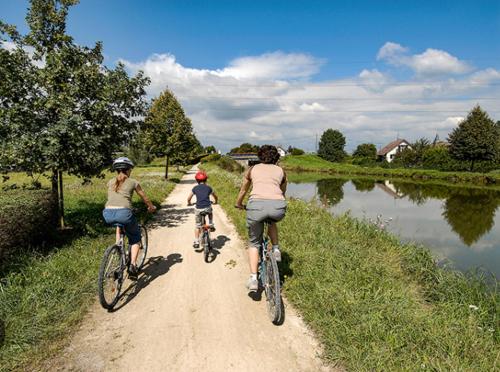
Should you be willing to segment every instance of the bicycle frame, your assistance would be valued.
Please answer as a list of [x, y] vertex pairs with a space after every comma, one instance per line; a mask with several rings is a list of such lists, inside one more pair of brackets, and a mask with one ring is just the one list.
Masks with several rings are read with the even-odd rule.
[[268, 233], [269, 223], [265, 221], [265, 227], [263, 235], [263, 239], [259, 253], [260, 262], [259, 263], [259, 276], [263, 286], [264, 288], [266, 284], [266, 274], [265, 276], [266, 268], [266, 264], [268, 260], [268, 253], [269, 255], [270, 251], [268, 248], [270, 239], [269, 238]]

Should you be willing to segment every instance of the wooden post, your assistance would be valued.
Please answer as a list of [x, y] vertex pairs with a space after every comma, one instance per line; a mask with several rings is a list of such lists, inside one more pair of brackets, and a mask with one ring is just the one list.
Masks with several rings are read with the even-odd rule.
[[165, 175], [165, 179], [168, 180], [169, 163], [169, 156], [167, 153], [166, 160]]
[[63, 182], [63, 175], [62, 171], [58, 172], [59, 189], [58, 198], [59, 198], [58, 203], [59, 209], [59, 213], [60, 225], [61, 229], [65, 229], [64, 214], [64, 203]]

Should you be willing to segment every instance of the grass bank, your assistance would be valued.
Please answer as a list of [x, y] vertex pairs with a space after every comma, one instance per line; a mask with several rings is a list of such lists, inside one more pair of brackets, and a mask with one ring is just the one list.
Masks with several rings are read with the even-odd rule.
[[[98, 269], [104, 248], [113, 242], [113, 231], [105, 226], [101, 214], [106, 198], [106, 182], [112, 176], [107, 173], [105, 179], [94, 178], [90, 184], [82, 185], [82, 180], [68, 176], [64, 178], [67, 224], [73, 228], [65, 232], [53, 243], [35, 251], [24, 250], [8, 263], [0, 273], [0, 320], [5, 324], [5, 339], [0, 348], [0, 371], [35, 369], [38, 362], [52, 355], [64, 346], [72, 329], [82, 319], [88, 308], [96, 299]], [[158, 206], [175, 186], [175, 182], [165, 182], [157, 168], [138, 168], [134, 170], [133, 176], [139, 180], [151, 200]], [[7, 183], [20, 185], [30, 180], [24, 174], [12, 174]], [[134, 206], [140, 208], [142, 217], [146, 216], [144, 204], [135, 197]], [[48, 186], [48, 181], [40, 177], [44, 186]]]
[[357, 175], [375, 176], [387, 178], [411, 178], [415, 180], [438, 180], [452, 183], [487, 184], [500, 184], [500, 175], [497, 171], [486, 173], [462, 172], [446, 172], [434, 170], [398, 168], [366, 167], [351, 164], [341, 163], [333, 163], [325, 160], [316, 155], [301, 155], [299, 156], [287, 156], [280, 161], [280, 165], [285, 169], [289, 171], [304, 172], [320, 172], [330, 174]]
[[[500, 298], [498, 282], [488, 288], [484, 278], [450, 271], [437, 267], [430, 252], [425, 248], [409, 244], [402, 244], [394, 236], [347, 216], [332, 217], [328, 212], [312, 204], [291, 199], [286, 217], [280, 224], [280, 233], [283, 252], [282, 273], [286, 275], [284, 289], [287, 298], [297, 308], [324, 345], [326, 359], [355, 371], [420, 370], [467, 370], [482, 371], [497, 370], [500, 366]], [[233, 208], [241, 177], [207, 164], [211, 184], [219, 195], [221, 204], [242, 236], [246, 236], [244, 214]]]

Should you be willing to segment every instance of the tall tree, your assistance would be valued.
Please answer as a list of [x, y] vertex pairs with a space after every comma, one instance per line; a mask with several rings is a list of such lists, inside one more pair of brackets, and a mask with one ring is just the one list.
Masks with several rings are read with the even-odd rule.
[[[75, 44], [71, 36], [66, 33], [66, 21], [70, 7], [77, 4], [78, 0], [31, 0], [26, 20], [30, 31], [25, 37], [18, 34], [14, 27], [1, 23], [0, 30], [3, 38], [14, 43], [15, 49], [0, 52], [2, 63], [0, 75], [7, 77], [10, 83], [0, 104], [0, 120], [4, 132], [1, 139], [2, 157], [0, 164], [17, 167], [29, 172], [47, 172], [51, 174], [52, 188], [59, 201], [59, 209], [62, 226], [64, 213], [62, 174], [66, 172], [83, 177], [89, 177], [100, 173], [104, 164], [109, 164], [115, 151], [132, 135], [138, 126], [137, 118], [145, 114], [144, 87], [149, 83], [142, 73], [130, 78], [121, 63], [114, 70], [103, 65], [102, 45], [98, 42], [91, 48]], [[30, 55], [27, 47], [33, 47], [34, 53]]]
[[144, 122], [141, 133], [143, 140], [149, 151], [156, 156], [166, 156], [165, 169], [165, 178], [168, 178], [169, 161], [177, 162], [181, 162], [192, 157], [193, 153], [197, 151], [201, 151], [201, 146], [193, 131], [192, 124], [190, 120], [185, 114], [181, 105], [172, 92], [167, 88], [158, 98], [154, 99]]
[[498, 140], [499, 136], [498, 131], [493, 121], [483, 109], [476, 105], [463, 121], [459, 123], [458, 127], [454, 129], [448, 138], [450, 145], [449, 150], [452, 157], [458, 160], [470, 162], [470, 171], [474, 171], [474, 163], [483, 160], [493, 160], [496, 156]]
[[318, 155], [326, 160], [334, 162], [339, 162], [343, 160], [345, 156], [345, 150], [344, 152], [345, 142], [345, 138], [343, 134], [338, 130], [328, 129], [322, 135], [320, 140], [319, 145]]
[[357, 146], [357, 147], [353, 153], [354, 158], [355, 157], [361, 157], [375, 159], [376, 157], [377, 150], [375, 145], [370, 143], [365, 143]]

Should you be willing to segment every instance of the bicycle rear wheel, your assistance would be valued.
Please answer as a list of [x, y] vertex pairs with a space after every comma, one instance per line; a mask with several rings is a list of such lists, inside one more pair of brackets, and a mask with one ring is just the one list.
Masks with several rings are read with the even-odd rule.
[[118, 245], [114, 245], [107, 248], [104, 254], [99, 271], [98, 282], [99, 299], [102, 306], [106, 309], [111, 310], [118, 301], [123, 281], [123, 272], [124, 268], [122, 264], [122, 255], [120, 247]]
[[279, 276], [279, 272], [276, 260], [272, 252], [267, 252], [266, 255], [267, 257], [265, 267], [266, 282], [265, 283], [265, 291], [267, 303], [268, 312], [270, 319], [274, 324], [278, 324], [282, 317], [282, 309], [281, 288]]
[[136, 262], [136, 266], [138, 270], [141, 270], [145, 262], [147, 256], [148, 246], [148, 235], [147, 230], [144, 226], [140, 226], [141, 232], [141, 238], [140, 247], [137, 258]]
[[211, 244], [209, 234], [206, 232], [204, 232], [203, 237], [204, 258], [204, 260], [207, 264], [209, 261], [210, 254], [211, 248]]

